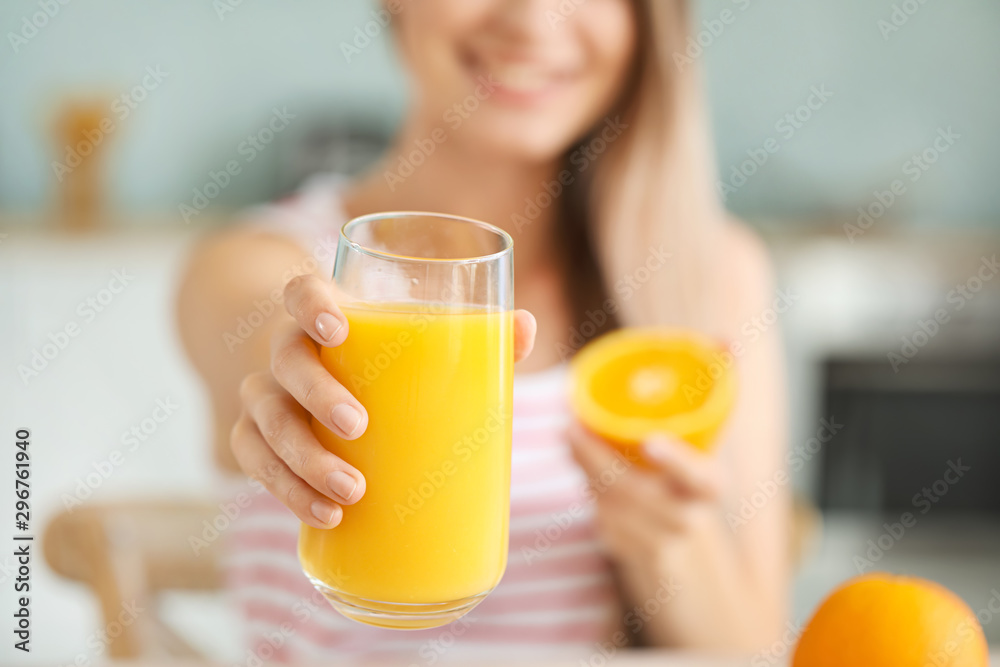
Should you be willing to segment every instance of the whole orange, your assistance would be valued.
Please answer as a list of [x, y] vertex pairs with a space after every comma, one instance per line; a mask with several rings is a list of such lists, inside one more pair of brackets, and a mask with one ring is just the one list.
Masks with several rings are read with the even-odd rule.
[[981, 626], [970, 608], [953, 592], [934, 582], [918, 578], [879, 573], [854, 578], [835, 591], [822, 603], [805, 629], [794, 654], [793, 667], [876, 667], [988, 667], [988, 648]]

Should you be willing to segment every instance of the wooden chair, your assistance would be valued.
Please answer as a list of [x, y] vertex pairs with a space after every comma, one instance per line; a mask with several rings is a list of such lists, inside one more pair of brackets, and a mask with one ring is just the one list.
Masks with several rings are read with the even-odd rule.
[[[212, 590], [220, 588], [222, 583], [218, 561], [218, 540], [196, 554], [189, 542], [190, 537], [202, 538], [205, 520], [211, 524], [220, 509], [207, 503], [189, 502], [121, 502], [90, 505], [62, 512], [49, 523], [43, 537], [43, 550], [48, 563], [57, 574], [87, 584], [100, 603], [104, 627], [122, 631], [110, 641], [109, 654], [115, 659], [141, 659], [161, 657], [193, 658], [202, 656], [167, 626], [157, 613], [157, 595], [164, 590]], [[135, 606], [145, 611], [137, 614], [130, 612]]]

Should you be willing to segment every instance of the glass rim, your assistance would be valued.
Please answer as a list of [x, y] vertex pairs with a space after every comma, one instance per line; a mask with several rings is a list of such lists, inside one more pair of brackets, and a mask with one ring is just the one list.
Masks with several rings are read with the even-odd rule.
[[[505, 255], [512, 253], [514, 242], [510, 234], [495, 225], [471, 218], [449, 214], [421, 211], [386, 211], [358, 216], [343, 224], [340, 230], [340, 236], [352, 249], [369, 256], [392, 261], [403, 262], [447, 264], [463, 264], [480, 263], [498, 260]], [[501, 250], [490, 254], [472, 257], [452, 258], [417, 257], [387, 252], [372, 248], [351, 239], [349, 233], [351, 228], [372, 221], [397, 217], [421, 217], [445, 219], [469, 223], [493, 233], [501, 238], [504, 246]]]

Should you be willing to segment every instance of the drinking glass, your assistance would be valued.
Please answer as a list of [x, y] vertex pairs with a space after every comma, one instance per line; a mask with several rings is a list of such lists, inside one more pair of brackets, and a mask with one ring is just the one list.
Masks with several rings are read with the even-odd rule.
[[333, 275], [335, 297], [349, 322], [346, 343], [320, 351], [323, 364], [368, 410], [369, 422], [366, 432], [354, 441], [343, 440], [314, 419], [311, 426], [323, 446], [365, 474], [367, 485], [363, 499], [345, 509], [341, 525], [325, 531], [302, 524], [298, 552], [307, 577], [340, 613], [354, 620], [381, 627], [415, 629], [439, 626], [461, 617], [482, 601], [497, 584], [506, 568], [508, 545], [513, 354], [513, 291], [512, 240], [507, 233], [484, 222], [436, 213], [396, 212], [362, 216], [349, 222], [341, 229]]

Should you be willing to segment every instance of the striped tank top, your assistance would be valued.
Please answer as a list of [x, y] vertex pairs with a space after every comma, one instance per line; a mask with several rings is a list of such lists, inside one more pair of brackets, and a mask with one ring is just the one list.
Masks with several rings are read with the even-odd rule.
[[[469, 614], [447, 626], [420, 631], [398, 631], [367, 626], [344, 618], [313, 588], [302, 572], [297, 555], [298, 519], [263, 489], [241, 482], [244, 507], [227, 531], [224, 564], [228, 587], [244, 618], [248, 634], [244, 664], [262, 662], [310, 662], [348, 656], [409, 656], [414, 664], [433, 664], [439, 657], [484, 656], [499, 650], [532, 653], [590, 649], [609, 638], [617, 624], [619, 604], [610, 564], [602, 551], [593, 527], [593, 502], [585, 476], [573, 460], [563, 433], [571, 420], [566, 392], [567, 368], [560, 365], [539, 373], [514, 375], [510, 542], [507, 571], [496, 589]], [[312, 181], [294, 199], [256, 211], [255, 223], [295, 238], [306, 248], [312, 248], [317, 262], [328, 275], [333, 263], [327, 252], [345, 218], [339, 203], [340, 179]]]

